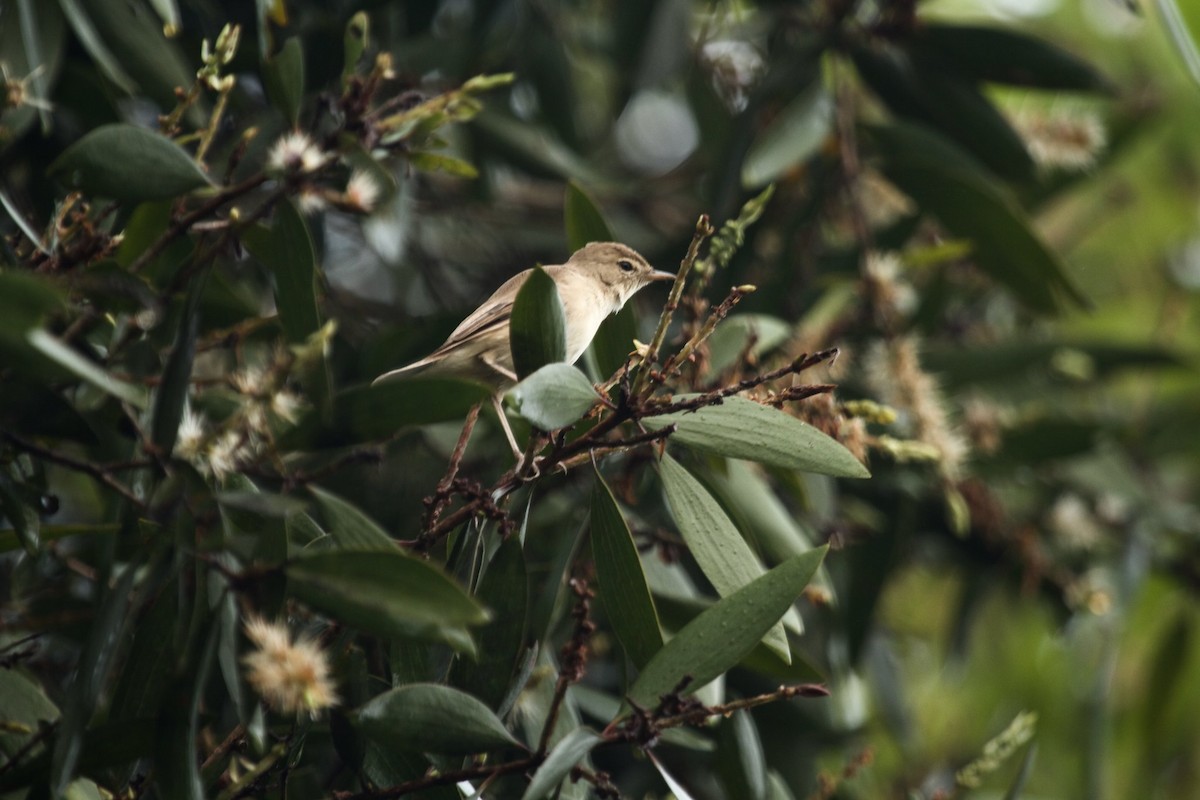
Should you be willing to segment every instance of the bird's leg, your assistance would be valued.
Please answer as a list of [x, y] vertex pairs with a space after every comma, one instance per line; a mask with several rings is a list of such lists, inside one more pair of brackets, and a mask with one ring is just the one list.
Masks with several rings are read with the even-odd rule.
[[492, 355], [487, 353], [482, 353], [479, 357], [488, 367], [494, 370], [510, 382], [514, 383], [518, 382], [518, 377], [512, 370], [498, 363]]
[[500, 400], [501, 395], [495, 392], [492, 396], [492, 403], [498, 419], [513, 452], [518, 461], [519, 466], [523, 459], [523, 451], [518, 445], [509, 425]]

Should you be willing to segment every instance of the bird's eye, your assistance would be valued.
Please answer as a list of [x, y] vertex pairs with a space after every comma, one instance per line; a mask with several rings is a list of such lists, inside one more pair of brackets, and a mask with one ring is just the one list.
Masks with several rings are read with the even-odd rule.
[[635, 269], [633, 263], [628, 260], [621, 260], [617, 262], [620, 269], [625, 272], [633, 272]]

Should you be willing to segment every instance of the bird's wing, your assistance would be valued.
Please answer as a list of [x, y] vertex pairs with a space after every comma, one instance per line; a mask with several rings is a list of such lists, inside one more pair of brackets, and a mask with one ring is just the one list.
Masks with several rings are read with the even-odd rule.
[[426, 360], [492, 332], [498, 328], [509, 324], [516, 295], [530, 271], [526, 270], [510, 278], [473, 312], [460, 323], [445, 341]]

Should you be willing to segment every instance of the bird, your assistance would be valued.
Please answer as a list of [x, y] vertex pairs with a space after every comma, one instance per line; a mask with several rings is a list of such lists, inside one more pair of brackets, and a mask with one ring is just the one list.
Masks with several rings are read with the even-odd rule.
[[[565, 263], [543, 267], [554, 281], [563, 307], [565, 325], [566, 363], [574, 363], [585, 351], [605, 318], [621, 309], [634, 294], [652, 282], [674, 280], [675, 274], [653, 268], [644, 257], [632, 248], [618, 242], [591, 242], [573, 253]], [[510, 278], [459, 324], [442, 345], [426, 357], [378, 376], [371, 385], [411, 375], [469, 378], [493, 387], [492, 402], [509, 443], [518, 459], [523, 457], [500, 404], [502, 395], [517, 382], [509, 338], [509, 324], [516, 295], [534, 270], [528, 268]]]

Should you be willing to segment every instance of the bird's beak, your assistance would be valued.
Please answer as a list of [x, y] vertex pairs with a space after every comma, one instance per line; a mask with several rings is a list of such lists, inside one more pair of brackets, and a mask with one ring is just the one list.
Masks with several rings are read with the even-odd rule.
[[649, 281], [665, 281], [669, 280], [673, 281], [676, 277], [675, 273], [668, 272], [660, 270], [654, 270], [649, 275]]

